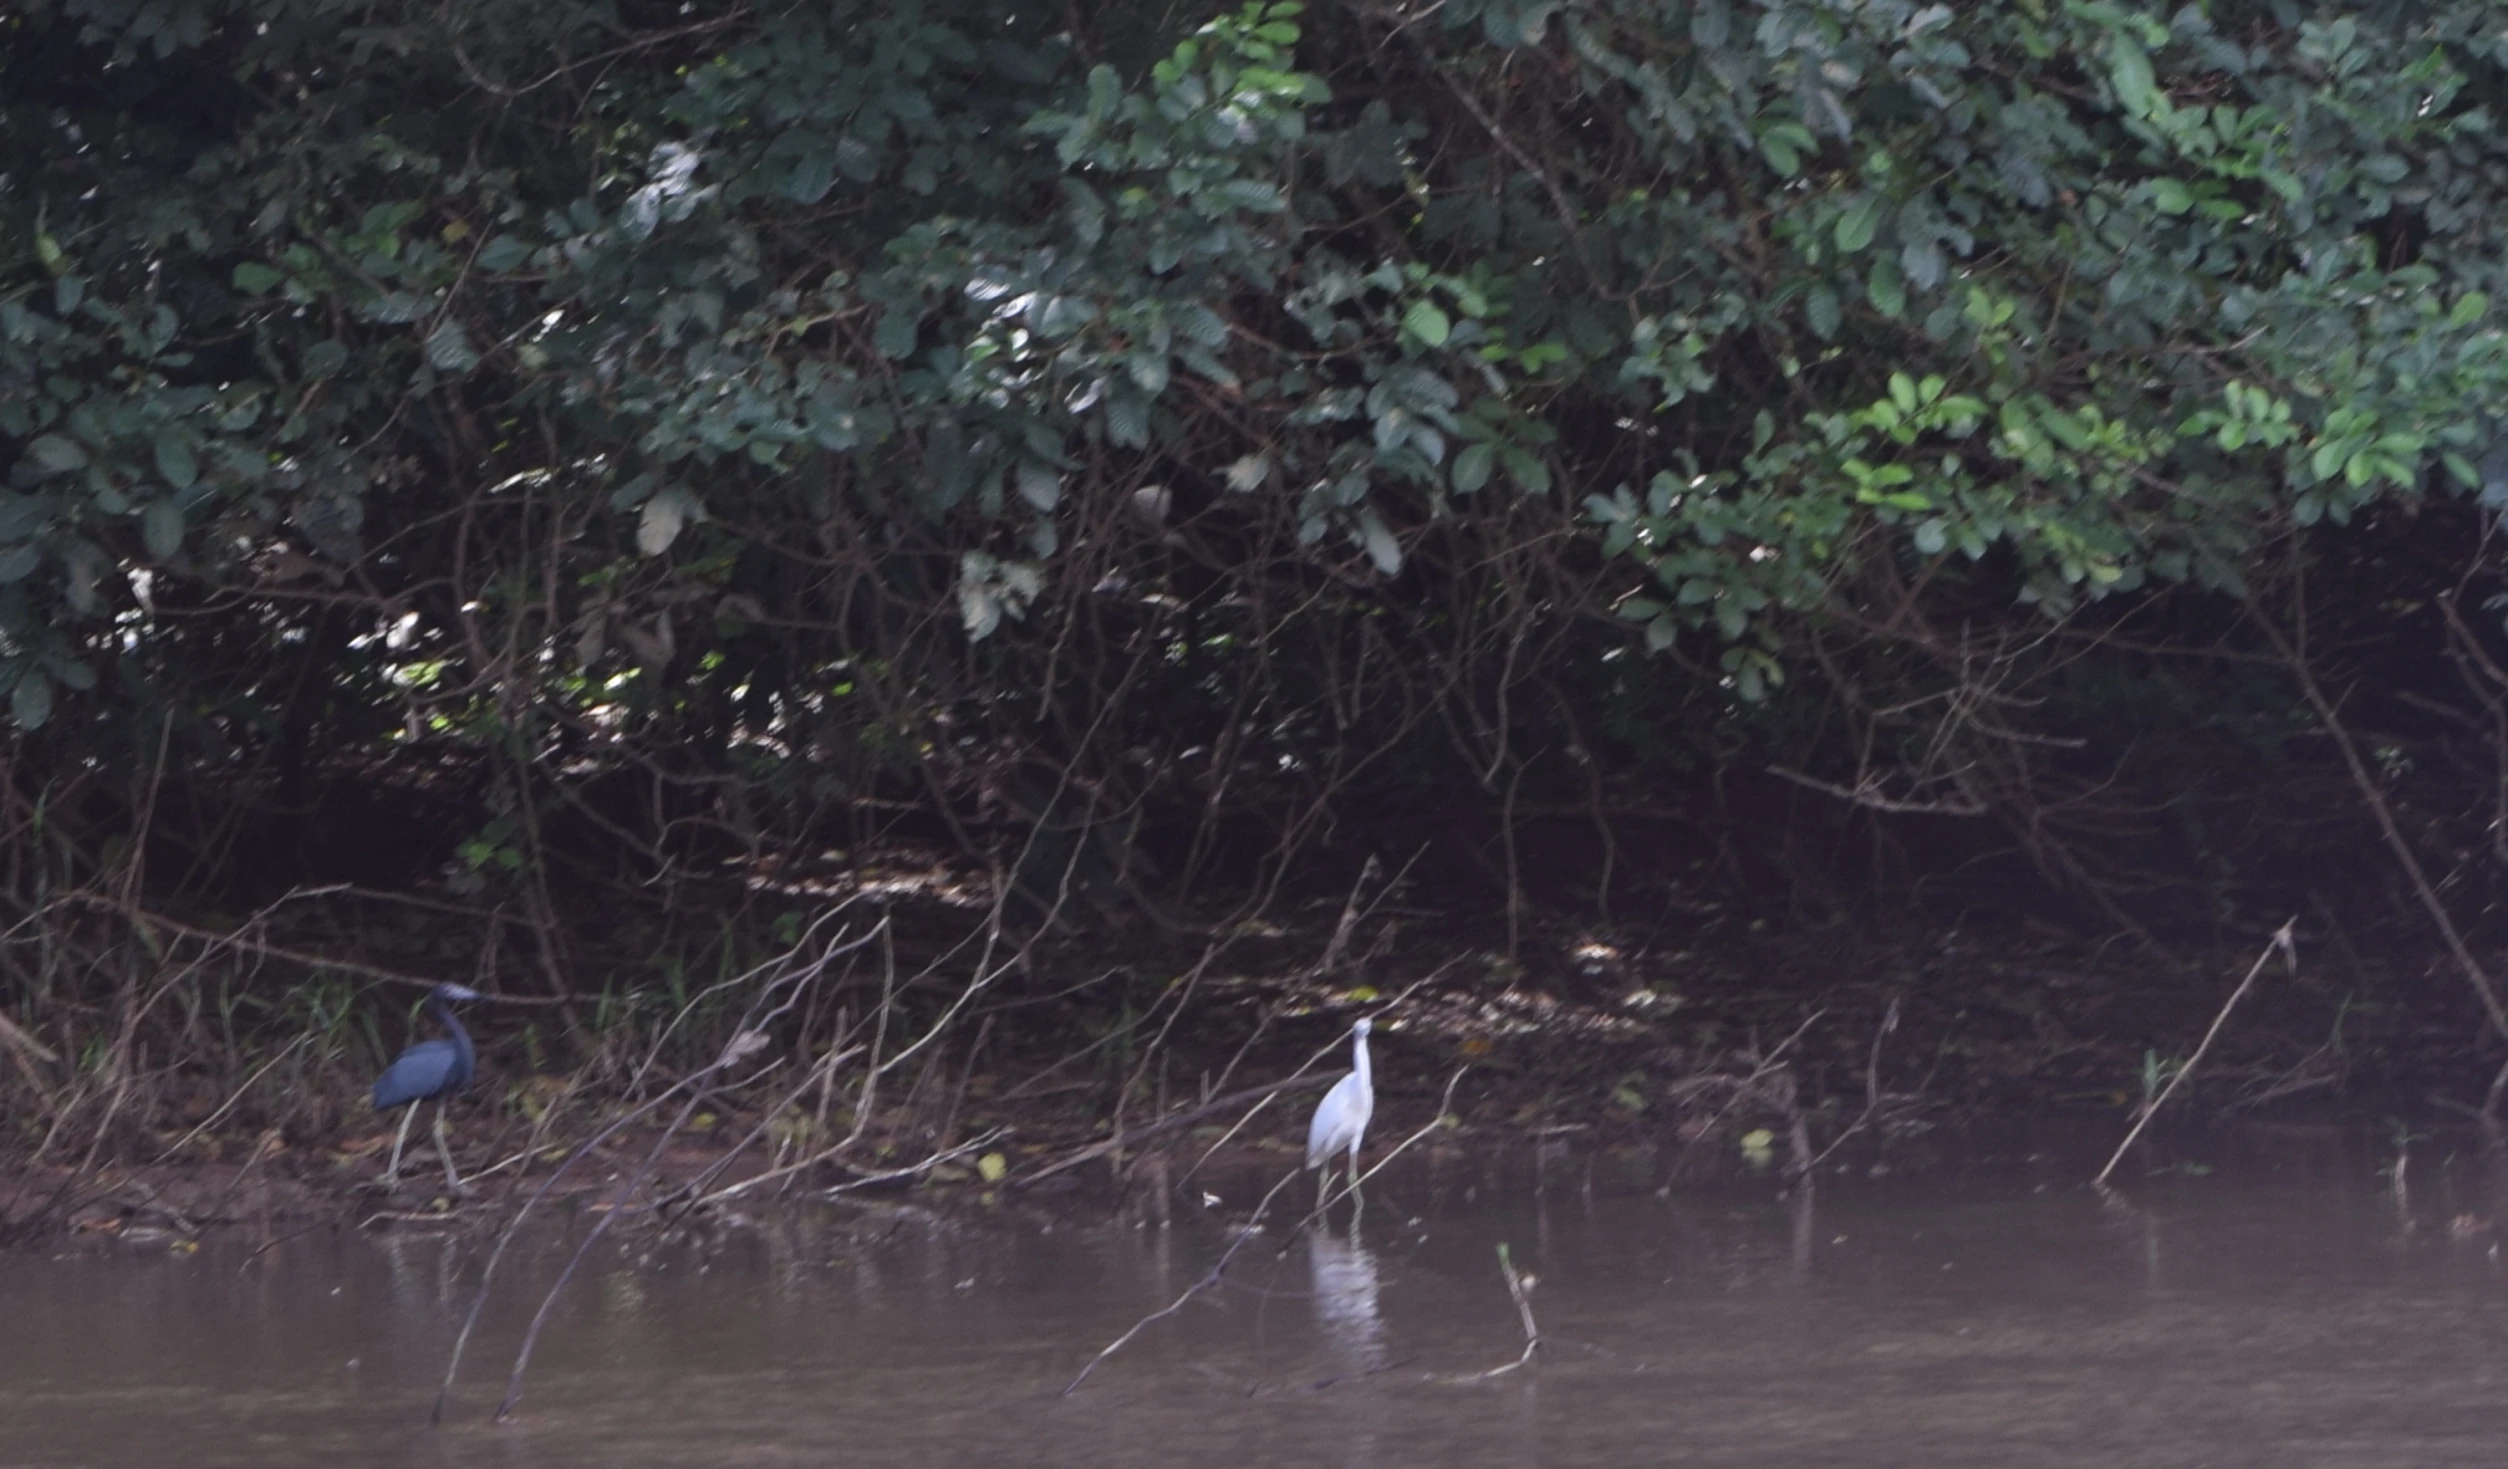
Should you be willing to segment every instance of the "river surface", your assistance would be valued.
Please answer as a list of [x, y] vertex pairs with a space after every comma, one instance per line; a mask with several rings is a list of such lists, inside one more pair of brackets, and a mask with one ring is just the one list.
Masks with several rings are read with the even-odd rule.
[[[794, 1209], [671, 1242], [601, 1247], [552, 1312], [513, 1422], [488, 1422], [525, 1324], [571, 1246], [562, 1228], [529, 1238], [509, 1256], [441, 1429], [423, 1421], [490, 1241], [410, 1226], [214, 1241], [189, 1254], [155, 1244], [0, 1256], [0, 1466], [305, 1466], [1196, 1465], [2341, 1466], [2508, 1464], [2508, 1278], [2488, 1230], [2503, 1196], [2496, 1163], [2424, 1145], [2398, 1199], [2383, 1148], [2362, 1135], [2275, 1132], [2180, 1145], [2211, 1168], [2142, 1179], [2106, 1201], [2081, 1182], [2096, 1162], [2014, 1148], [1915, 1175], [1823, 1179], [1811, 1194], [1772, 1182], [1662, 1187], [1663, 1159], [1553, 1154], [1538, 1170], [1425, 1163], [1373, 1183], [1358, 1233], [1273, 1231], [1234, 1253], [1219, 1285], [1144, 1329], [1067, 1397], [1061, 1391], [1102, 1348], [1205, 1277], [1262, 1184], [1247, 1178], [1169, 1228], [1007, 1208], [988, 1216]], [[1499, 1242], [1538, 1280], [1529, 1297], [1544, 1341], [1530, 1367], [1507, 1373], [1525, 1338], [1495, 1257]]]

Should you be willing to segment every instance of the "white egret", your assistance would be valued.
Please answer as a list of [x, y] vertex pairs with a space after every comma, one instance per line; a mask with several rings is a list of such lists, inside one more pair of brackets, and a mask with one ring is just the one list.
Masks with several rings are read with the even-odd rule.
[[1310, 1123], [1305, 1167], [1321, 1169], [1318, 1184], [1318, 1207], [1322, 1205], [1329, 1184], [1331, 1155], [1347, 1149], [1349, 1186], [1354, 1195], [1358, 1189], [1359, 1153], [1373, 1109], [1372, 1075], [1367, 1041], [1372, 1021], [1362, 1017], [1354, 1025], [1354, 1069], [1333, 1086], [1318, 1106]]

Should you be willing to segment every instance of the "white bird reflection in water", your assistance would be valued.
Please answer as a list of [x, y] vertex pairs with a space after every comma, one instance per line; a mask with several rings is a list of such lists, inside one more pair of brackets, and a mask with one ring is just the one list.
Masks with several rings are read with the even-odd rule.
[[1376, 1259], [1354, 1234], [1344, 1238], [1319, 1228], [1308, 1234], [1313, 1299], [1317, 1325], [1336, 1376], [1358, 1375], [1378, 1371], [1385, 1363], [1384, 1331], [1378, 1305], [1379, 1285]]
[[1342, 1419], [1340, 1463], [1352, 1466], [1376, 1466], [1380, 1461], [1378, 1434], [1381, 1399], [1358, 1389], [1362, 1381], [1387, 1366], [1383, 1324], [1379, 1310], [1379, 1279], [1376, 1258], [1360, 1241], [1354, 1221], [1350, 1234], [1341, 1238], [1318, 1226], [1307, 1234], [1313, 1303], [1326, 1369], [1308, 1388], [1326, 1394], [1336, 1418]]

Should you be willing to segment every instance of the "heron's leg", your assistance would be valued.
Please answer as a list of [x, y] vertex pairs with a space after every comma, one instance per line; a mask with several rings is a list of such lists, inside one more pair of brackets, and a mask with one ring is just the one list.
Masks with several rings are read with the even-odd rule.
[[439, 1099], [431, 1132], [445, 1172], [448, 1190], [456, 1195], [466, 1192], [455, 1167], [449, 1144], [444, 1113], [445, 1103]]
[[381, 1181], [384, 1186], [389, 1187], [397, 1184], [400, 1164], [406, 1140], [419, 1104], [414, 1103], [405, 1109], [397, 1130], [392, 1153], [386, 1173]]
[[1350, 1150], [1348, 1159], [1349, 1177], [1348, 1191], [1353, 1200], [1352, 1230], [1356, 1230], [1359, 1218], [1363, 1211], [1364, 1199], [1360, 1184], [1360, 1164], [1359, 1147], [1355, 1142]]

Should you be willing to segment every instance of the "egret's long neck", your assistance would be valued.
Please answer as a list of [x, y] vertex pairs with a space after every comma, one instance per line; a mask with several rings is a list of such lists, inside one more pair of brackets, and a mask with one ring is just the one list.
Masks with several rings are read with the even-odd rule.
[[1362, 1086], [1372, 1088], [1372, 1078], [1367, 1036], [1363, 1032], [1354, 1037], [1354, 1074], [1359, 1080]]

